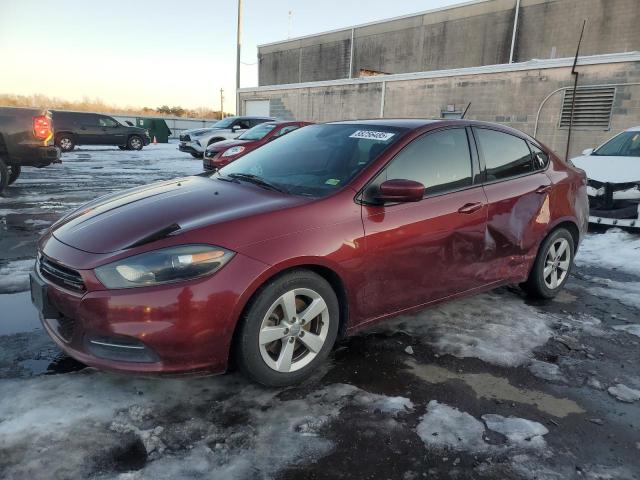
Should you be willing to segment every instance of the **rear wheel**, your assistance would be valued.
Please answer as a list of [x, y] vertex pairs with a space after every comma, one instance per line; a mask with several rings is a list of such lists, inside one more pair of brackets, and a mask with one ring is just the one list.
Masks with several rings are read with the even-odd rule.
[[241, 371], [252, 379], [266, 386], [284, 386], [297, 383], [309, 377], [326, 358], [329, 354], [337, 336], [339, 324], [339, 309], [337, 297], [329, 283], [317, 274], [306, 270], [299, 270], [285, 274], [270, 281], [261, 288], [250, 304], [240, 323], [236, 346], [236, 361]]
[[532, 270], [527, 281], [520, 286], [530, 295], [536, 298], [549, 299], [555, 297], [565, 284], [572, 268], [575, 248], [573, 237], [567, 229], [559, 228], [551, 233], [543, 242], [539, 250]]
[[10, 185], [14, 183], [18, 178], [21, 172], [21, 167], [17, 165], [12, 165], [7, 168], [9, 168], [9, 172], [8, 183]]
[[56, 143], [63, 152], [68, 152], [73, 151], [75, 147], [75, 143], [74, 139], [71, 135], [65, 134], [61, 134], [58, 138]]
[[2, 159], [1, 157], [0, 160], [0, 194], [2, 193], [9, 183], [9, 175], [10, 177], [9, 169]]
[[142, 140], [139, 136], [135, 135], [132, 135], [129, 139], [127, 145], [128, 149], [131, 150], [142, 150], [144, 144]]

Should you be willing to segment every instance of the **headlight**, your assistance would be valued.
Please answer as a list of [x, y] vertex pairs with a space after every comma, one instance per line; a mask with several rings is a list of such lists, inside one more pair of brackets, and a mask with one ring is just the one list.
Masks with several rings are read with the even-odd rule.
[[96, 276], [108, 289], [116, 289], [142, 287], [190, 280], [214, 273], [219, 270], [234, 256], [234, 252], [219, 247], [208, 245], [184, 245], [186, 246], [171, 247], [136, 255], [95, 269]]
[[236, 155], [244, 151], [246, 147], [240, 146], [235, 146], [237, 147], [232, 147], [228, 149], [223, 153], [222, 157], [228, 157]]

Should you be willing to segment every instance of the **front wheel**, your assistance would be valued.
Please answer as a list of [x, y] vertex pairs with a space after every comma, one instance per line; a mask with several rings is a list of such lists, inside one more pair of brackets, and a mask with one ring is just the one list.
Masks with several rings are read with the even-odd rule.
[[554, 298], [566, 282], [572, 268], [575, 249], [574, 241], [570, 232], [563, 228], [559, 228], [551, 233], [542, 243], [528, 279], [521, 286], [529, 295], [536, 298], [547, 299]]
[[20, 175], [21, 171], [21, 167], [18, 165], [11, 165], [13, 166], [9, 166], [9, 170], [8, 185], [12, 184], [17, 180]]
[[128, 141], [127, 146], [129, 150], [138, 150], [136, 151], [142, 150], [144, 144], [142, 140], [139, 136], [134, 135], [130, 137]]
[[335, 292], [327, 281], [315, 273], [305, 270], [299, 270], [285, 274], [270, 281], [261, 288], [251, 302], [240, 322], [235, 352], [238, 366], [243, 373], [257, 382], [267, 386], [284, 386], [297, 383], [309, 377], [328, 356], [336, 340], [339, 324], [339, 306]]

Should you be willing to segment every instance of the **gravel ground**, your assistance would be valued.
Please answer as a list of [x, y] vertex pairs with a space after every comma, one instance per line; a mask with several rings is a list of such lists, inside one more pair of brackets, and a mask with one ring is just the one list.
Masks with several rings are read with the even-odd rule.
[[0, 199], [0, 397], [0, 479], [157, 479], [196, 478], [227, 479], [573, 479], [639, 479], [640, 475], [640, 236], [618, 230], [591, 232], [580, 250], [575, 271], [565, 291], [551, 302], [531, 302], [516, 288], [505, 288], [385, 322], [337, 345], [329, 363], [304, 385], [285, 389], [264, 389], [248, 383], [239, 374], [183, 379], [162, 379], [119, 376], [89, 369], [62, 354], [42, 330], [26, 290], [38, 234], [67, 210], [110, 191], [199, 172], [202, 164], [170, 145], [149, 146], [139, 153], [106, 148], [82, 148], [63, 156], [63, 164], [40, 170], [29, 169]]

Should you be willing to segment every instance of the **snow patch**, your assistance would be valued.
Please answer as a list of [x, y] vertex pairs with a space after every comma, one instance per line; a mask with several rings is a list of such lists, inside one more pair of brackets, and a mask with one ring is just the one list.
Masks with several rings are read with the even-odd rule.
[[636, 401], [640, 400], [640, 390], [633, 389], [623, 384], [618, 384], [608, 388], [608, 393], [613, 396], [618, 400], [622, 402], [628, 403], [632, 403]]
[[602, 296], [616, 300], [623, 304], [631, 307], [640, 309], [640, 282], [622, 282], [614, 280], [589, 276], [585, 278], [596, 285], [586, 287], [589, 292], [596, 296]]
[[533, 360], [528, 367], [529, 371], [535, 376], [552, 382], [565, 383], [566, 379], [562, 373], [558, 365], [550, 363], [537, 360]]
[[505, 417], [495, 414], [486, 414], [481, 417], [489, 429], [502, 434], [506, 437], [509, 444], [522, 447], [538, 449], [547, 446], [543, 436], [549, 433], [548, 429], [541, 424], [527, 419], [511, 417]]
[[634, 335], [640, 337], [640, 324], [630, 324], [628, 325], [623, 325], [613, 326], [614, 330], [626, 332], [632, 335]]
[[34, 267], [35, 259], [30, 259], [28, 260], [20, 260], [12, 261], [1, 266], [0, 267], [0, 293], [14, 293], [27, 290], [29, 289], [29, 273]]
[[640, 237], [629, 233], [617, 228], [613, 228], [602, 234], [595, 234], [587, 235], [581, 245], [576, 257], [576, 264], [580, 266], [586, 266], [618, 269], [633, 274], [640, 275]]
[[[427, 447], [439, 449], [447, 448], [457, 451], [466, 451], [474, 453], [487, 452], [498, 453], [505, 450], [513, 449], [540, 450], [546, 448], [546, 443], [543, 437], [549, 432], [543, 425], [537, 422], [517, 417], [505, 417], [495, 414], [488, 414], [482, 415], [482, 421], [467, 413], [433, 400], [428, 403], [427, 409], [416, 429], [417, 433], [423, 441]], [[487, 442], [485, 433], [487, 429], [501, 434], [506, 437], [506, 445], [494, 445]]]
[[474, 357], [493, 364], [504, 366], [515, 366], [528, 363], [532, 357], [532, 351], [537, 347], [545, 344], [552, 334], [550, 327], [557, 320], [554, 315], [540, 312], [534, 307], [526, 305], [520, 297], [489, 293], [453, 302], [409, 316], [403, 316], [387, 322], [377, 328], [394, 332], [401, 330], [413, 335], [421, 336], [441, 354], [449, 354], [459, 357]]

